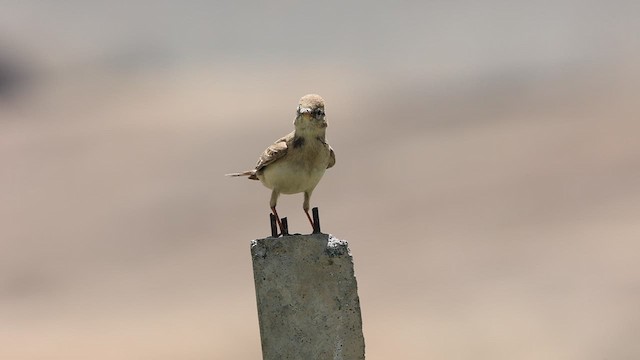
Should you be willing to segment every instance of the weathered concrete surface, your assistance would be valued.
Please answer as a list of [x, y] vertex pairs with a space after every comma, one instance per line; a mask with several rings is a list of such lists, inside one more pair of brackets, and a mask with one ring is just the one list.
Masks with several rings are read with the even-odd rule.
[[340, 240], [326, 234], [294, 235], [276, 238], [271, 237], [252, 241], [251, 247], [263, 356], [264, 360], [294, 359], [299, 360], [333, 359], [338, 360], [355, 360], [364, 359], [364, 343], [361, 314], [352, 258], [346, 241]]

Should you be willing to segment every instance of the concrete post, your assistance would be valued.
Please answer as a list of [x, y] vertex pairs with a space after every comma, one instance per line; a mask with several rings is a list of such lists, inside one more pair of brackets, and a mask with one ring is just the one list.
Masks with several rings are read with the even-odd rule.
[[339, 240], [329, 235], [328, 234], [294, 235], [275, 238], [271, 237], [252, 241], [251, 247], [263, 356], [263, 360], [282, 360], [286, 359], [305, 360], [359, 360], [364, 359], [364, 342], [361, 315], [352, 258], [346, 241]]

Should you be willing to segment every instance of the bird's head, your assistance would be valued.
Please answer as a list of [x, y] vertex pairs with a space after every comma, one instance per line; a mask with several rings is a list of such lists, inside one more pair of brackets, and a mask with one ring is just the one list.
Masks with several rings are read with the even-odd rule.
[[296, 128], [305, 129], [323, 129], [327, 127], [327, 122], [325, 116], [324, 106], [325, 106], [324, 100], [319, 95], [313, 94], [309, 94], [302, 97], [297, 108], [297, 115], [294, 124]]

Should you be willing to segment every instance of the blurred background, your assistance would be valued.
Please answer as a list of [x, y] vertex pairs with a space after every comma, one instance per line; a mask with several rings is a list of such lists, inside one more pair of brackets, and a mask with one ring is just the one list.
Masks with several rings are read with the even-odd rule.
[[[318, 93], [327, 100], [328, 139], [337, 153], [337, 166], [327, 171], [311, 202], [320, 208], [323, 230], [349, 242], [355, 259], [368, 359], [640, 359], [640, 146], [640, 1], [396, 1], [255, 2], [114, 0], [110, 1], [65, 1], [4, 0], [0, 20], [0, 358], [10, 360], [63, 359], [148, 359], [152, 360], [261, 359], [261, 353], [249, 247], [250, 240], [269, 236], [269, 191], [256, 182], [223, 177], [225, 173], [250, 169], [266, 146], [291, 130], [297, 101], [303, 94]], [[302, 195], [281, 197], [279, 212], [289, 218], [291, 232], [311, 231], [301, 207]]]

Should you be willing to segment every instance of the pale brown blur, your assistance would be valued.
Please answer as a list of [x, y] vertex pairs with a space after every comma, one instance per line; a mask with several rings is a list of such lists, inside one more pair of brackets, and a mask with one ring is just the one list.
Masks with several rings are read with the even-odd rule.
[[[328, 170], [314, 194], [311, 205], [320, 207], [323, 230], [348, 241], [355, 257], [368, 359], [640, 359], [640, 109], [640, 4], [630, 1], [522, 3], [506, 2], [355, 3], [274, 1], [255, 4], [185, 1], [161, 3], [144, 0], [104, 2], [8, 0], [0, 14], [0, 359], [126, 360], [259, 359], [261, 355], [248, 241], [269, 235], [269, 191], [257, 182], [223, 177], [225, 173], [250, 169], [266, 146], [291, 130], [298, 98], [313, 91], [327, 100], [328, 139], [337, 153], [337, 166]], [[293, 232], [309, 232], [300, 195], [282, 197], [278, 207]]]

